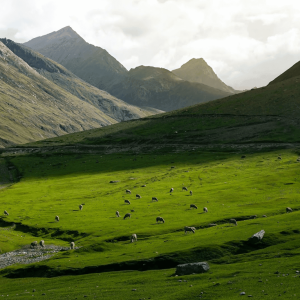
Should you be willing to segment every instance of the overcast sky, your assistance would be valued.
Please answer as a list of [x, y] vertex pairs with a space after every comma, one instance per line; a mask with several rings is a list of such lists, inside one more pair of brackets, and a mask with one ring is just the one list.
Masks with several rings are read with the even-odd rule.
[[263, 86], [300, 60], [300, 1], [292, 0], [273, 0], [269, 1], [259, 0], [100, 0], [86, 0], [82, 1], [68, 0], [0, 0], [1, 13], [0, 24], [0, 37], [6, 37], [18, 42], [24, 42], [36, 37], [55, 31], [69, 25], [88, 42], [105, 49], [118, 60], [128, 69], [141, 65], [146, 65], [165, 68], [172, 70], [179, 67], [192, 58], [204, 58], [222, 80], [227, 84], [237, 89], [242, 89]]

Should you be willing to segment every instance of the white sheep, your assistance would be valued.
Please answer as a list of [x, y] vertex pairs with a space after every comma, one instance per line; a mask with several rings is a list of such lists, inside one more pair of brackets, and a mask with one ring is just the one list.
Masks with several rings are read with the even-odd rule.
[[293, 211], [290, 207], [286, 207], [286, 213], [292, 212]]
[[59, 219], [59, 216], [55, 216], [55, 219], [58, 223]]
[[131, 237], [131, 242], [137, 241], [137, 235], [136, 234], [132, 234]]
[[39, 243], [41, 247], [45, 247], [44, 239], [43, 241], [42, 239]]
[[199, 208], [195, 205], [194, 204], [190, 204], [190, 209], [194, 208], [197, 209]]
[[208, 211], [208, 210], [205, 206], [203, 209], [204, 213], [207, 213]]
[[72, 242], [70, 244], [70, 249], [75, 249], [75, 244], [76, 243]]
[[170, 191], [171, 194], [174, 190], [174, 188], [171, 188]]
[[138, 194], [136, 194], [136, 198], [139, 199], [142, 197]]
[[234, 219], [230, 219], [229, 222], [235, 224], [237, 227], [237, 221]]
[[165, 220], [163, 218], [159, 216], [159, 217], [156, 218], [156, 222], [158, 223], [159, 222], [165, 223]]
[[4, 214], [8, 216], [10, 214], [5, 210], [4, 209]]
[[184, 191], [188, 191], [187, 187], [182, 187], [183, 192]]
[[31, 248], [36, 248], [38, 245], [37, 241], [35, 241], [31, 243], [30, 248], [33, 249]]
[[128, 200], [124, 200], [125, 203], [130, 204], [130, 201]]
[[120, 217], [119, 212], [120, 211], [116, 211], [116, 216], [119, 217]]
[[83, 204], [79, 205], [80, 212], [83, 208], [83, 205], [81, 205]]
[[131, 194], [131, 191], [128, 189], [126, 189], [126, 194]]
[[193, 194], [192, 190], [191, 192], [190, 190], [190, 196], [194, 195]]
[[152, 197], [152, 201], [158, 201], [158, 199], [156, 197]]
[[191, 232], [195, 233], [196, 229], [195, 227], [191, 227], [186, 226], [184, 227], [185, 235], [187, 232]]
[[125, 220], [127, 218], [131, 218], [131, 214], [130, 213], [126, 213], [123, 219]]

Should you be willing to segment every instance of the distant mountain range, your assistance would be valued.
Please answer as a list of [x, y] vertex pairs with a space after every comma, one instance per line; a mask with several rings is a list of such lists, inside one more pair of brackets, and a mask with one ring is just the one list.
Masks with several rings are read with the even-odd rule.
[[[206, 63], [203, 59], [190, 61], [179, 69], [173, 71], [176, 76], [171, 76], [171, 72], [161, 68], [147, 67], [141, 66], [129, 71], [105, 50], [87, 43], [84, 39], [77, 34], [71, 27], [68, 26], [58, 31], [39, 37], [33, 39], [23, 44], [56, 61], [64, 66], [82, 79], [94, 86], [107, 91], [113, 95], [129, 103], [139, 106], [145, 105], [159, 109], [167, 110], [171, 110], [224, 97], [231, 93], [235, 93], [235, 90], [223, 83]], [[150, 74], [148, 78], [145, 74]], [[141, 78], [138, 76], [142, 74]]]
[[100, 90], [85, 82], [57, 63], [24, 46], [7, 39], [0, 39], [0, 140], [0, 146], [7, 146], [17, 143], [21, 143], [84, 130], [108, 125], [118, 122], [148, 116], [162, 111], [158, 110], [136, 107], [114, 97], [108, 93]]

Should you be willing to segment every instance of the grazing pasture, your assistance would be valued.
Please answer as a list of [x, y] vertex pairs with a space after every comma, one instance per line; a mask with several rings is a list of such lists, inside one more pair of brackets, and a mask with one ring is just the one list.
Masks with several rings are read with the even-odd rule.
[[[210, 152], [196, 151], [181, 153], [154, 152], [150, 153], [84, 154], [75, 153], [15, 155], [4, 157], [20, 175], [19, 181], [0, 190], [0, 244], [1, 254], [24, 247], [37, 240], [44, 240], [46, 245], [52, 244], [70, 248], [70, 243], [75, 242], [75, 249], [57, 252], [49, 259], [29, 265], [14, 265], [1, 270], [0, 286], [1, 294], [9, 294], [17, 299], [25, 299], [33, 294], [44, 299], [55, 299], [93, 297], [104, 299], [226, 299], [237, 299], [242, 291], [259, 299], [276, 299], [280, 293], [287, 299], [296, 299], [300, 294], [299, 281], [300, 227], [300, 166], [297, 160], [299, 153], [294, 150], [286, 150], [250, 153], [232, 152]], [[209, 273], [174, 277], [176, 264], [208, 260], [211, 268]], [[262, 241], [254, 245], [248, 243], [248, 238], [261, 230], [266, 230]], [[185, 226], [197, 228], [194, 234], [184, 234]], [[138, 242], [131, 243], [131, 234], [137, 234]], [[164, 219], [165, 223], [155, 221], [158, 216]], [[190, 209], [191, 202], [200, 209]], [[131, 218], [123, 219], [127, 213], [131, 214]], [[286, 214], [287, 206], [293, 211]], [[3, 214], [4, 210], [8, 210], [9, 216]], [[238, 227], [230, 220], [236, 219]], [[209, 210], [206, 214], [203, 210], [204, 206]], [[151, 201], [154, 196], [160, 201]], [[59, 222], [55, 221], [55, 216], [59, 216]], [[80, 202], [85, 207], [80, 210]], [[130, 206], [124, 201], [129, 200]]]

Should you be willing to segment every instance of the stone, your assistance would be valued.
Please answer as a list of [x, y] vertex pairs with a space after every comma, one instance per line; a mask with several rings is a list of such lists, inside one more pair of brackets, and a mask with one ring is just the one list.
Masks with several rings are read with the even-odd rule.
[[241, 292], [240, 295], [245, 295], [246, 293], [245, 292]]
[[265, 232], [266, 231], [262, 230], [256, 233], [251, 237], [250, 237], [248, 241], [251, 243], [255, 243], [254, 244], [262, 240], [264, 236]]
[[180, 275], [189, 275], [193, 273], [200, 274], [198, 273], [203, 273], [207, 272], [210, 268], [207, 262], [196, 262], [194, 263], [190, 263], [177, 265], [175, 274]]
[[119, 181], [110, 181], [110, 183], [117, 183], [121, 181]]

